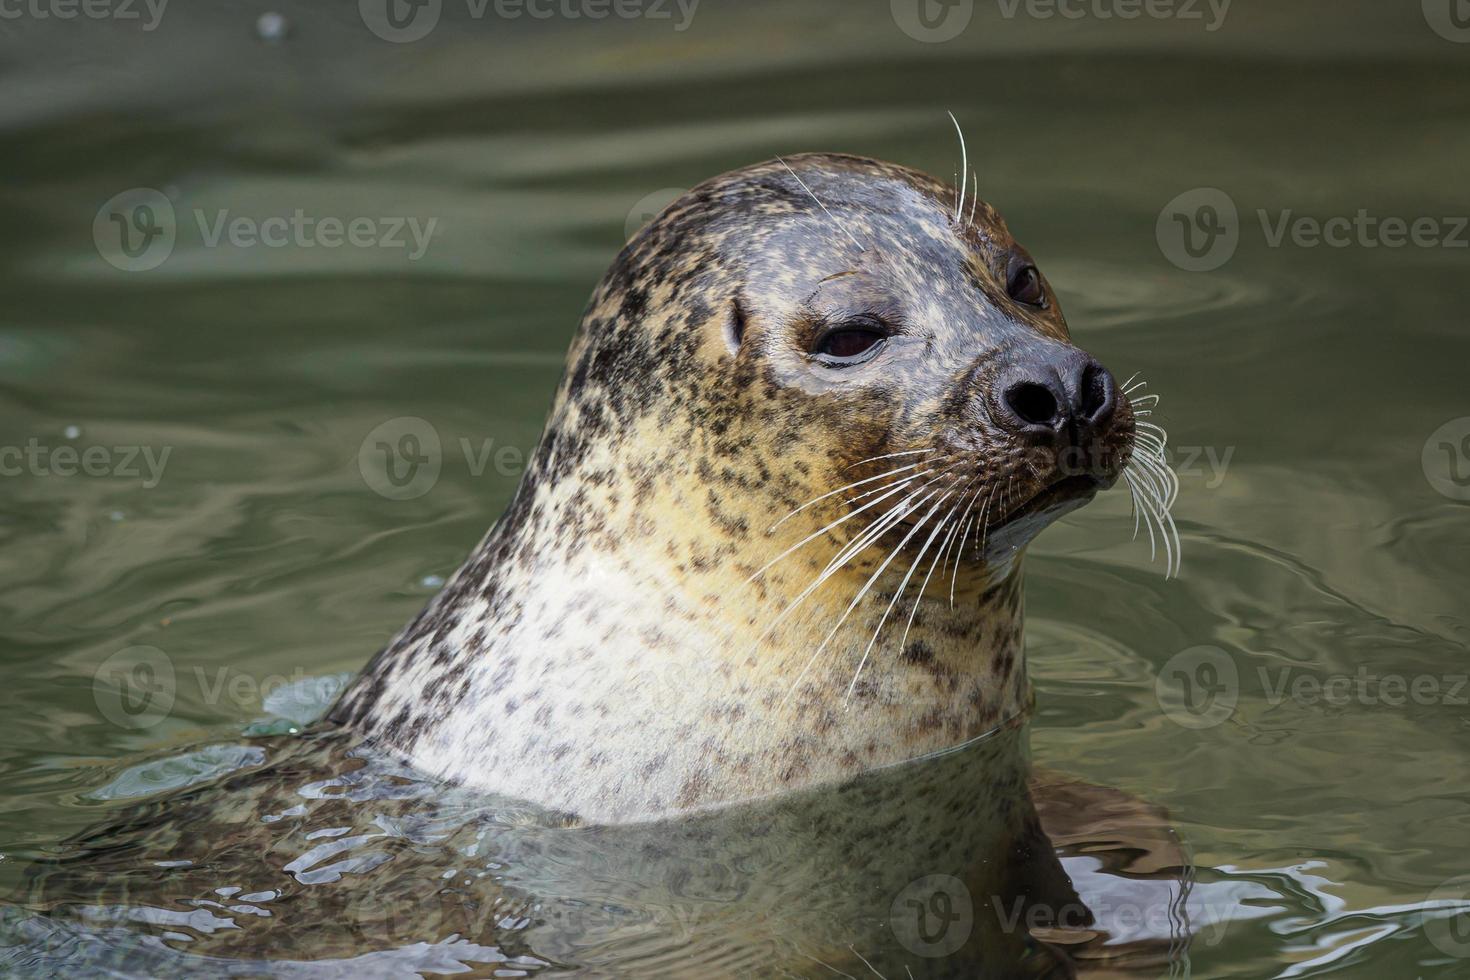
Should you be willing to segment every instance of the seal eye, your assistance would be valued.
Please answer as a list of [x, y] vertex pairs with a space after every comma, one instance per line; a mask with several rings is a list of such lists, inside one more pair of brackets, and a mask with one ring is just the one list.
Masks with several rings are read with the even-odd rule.
[[816, 358], [823, 363], [834, 366], [849, 366], [865, 362], [878, 354], [888, 336], [875, 324], [861, 323], [843, 325], [830, 330], [822, 336], [815, 352]]
[[1008, 295], [1015, 301], [1029, 306], [1040, 307], [1044, 306], [1046, 297], [1038, 269], [1032, 264], [1023, 260], [1013, 264], [1007, 285]]

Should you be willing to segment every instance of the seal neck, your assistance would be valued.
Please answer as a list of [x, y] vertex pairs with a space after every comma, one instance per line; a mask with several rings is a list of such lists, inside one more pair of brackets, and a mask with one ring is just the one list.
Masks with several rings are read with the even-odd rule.
[[954, 747], [1025, 715], [1031, 703], [1022, 650], [1021, 562], [1000, 570], [961, 560], [932, 571], [896, 529], [824, 575], [835, 553], [861, 533], [855, 521], [824, 531], [834, 512], [815, 506], [774, 527], [789, 510], [786, 501], [743, 483], [744, 471], [646, 432], [626, 435], [639, 445], [666, 447], [653, 459], [583, 444], [567, 465], [543, 447], [509, 509], [443, 590], [348, 690], [332, 714], [432, 774], [578, 814], [591, 822], [622, 822], [763, 798], [852, 779], [861, 773]]

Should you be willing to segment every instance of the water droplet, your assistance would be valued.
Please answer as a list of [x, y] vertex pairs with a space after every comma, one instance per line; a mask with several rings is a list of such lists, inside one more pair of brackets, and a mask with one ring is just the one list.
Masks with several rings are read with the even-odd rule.
[[289, 23], [283, 15], [275, 12], [267, 12], [260, 15], [256, 23], [257, 36], [262, 40], [269, 42], [278, 42], [285, 38], [289, 29]]

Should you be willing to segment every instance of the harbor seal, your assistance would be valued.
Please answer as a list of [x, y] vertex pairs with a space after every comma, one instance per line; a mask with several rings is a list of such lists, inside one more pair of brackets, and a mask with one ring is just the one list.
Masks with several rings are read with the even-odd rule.
[[439, 594], [346, 689], [330, 717], [429, 774], [565, 811], [593, 824], [640, 821], [827, 784], [958, 745], [1027, 713], [1031, 699], [1022, 646], [1021, 553], [1038, 531], [1115, 482], [1145, 444], [1134, 408], [1110, 372], [1073, 344], [1053, 289], [990, 204], [913, 169], [854, 156], [812, 153], [750, 166], [707, 181], [677, 200], [628, 243], [590, 298], [542, 437], [509, 508]]
[[[749, 167], [695, 188], [631, 241], [592, 298], [537, 453], [509, 509], [447, 586], [347, 689], [326, 725], [299, 736], [258, 736], [228, 777], [125, 806], [37, 861], [15, 901], [0, 904], [0, 970], [78, 975], [338, 976], [427, 974], [629, 976], [1113, 976], [1175, 964], [1187, 938], [1188, 860], [1162, 815], [1114, 792], [1032, 773], [1024, 740], [1029, 695], [1021, 643], [1021, 553], [1042, 527], [1118, 479], [1156, 448], [1143, 413], [1107, 371], [1073, 345], [1049, 286], [991, 208], [914, 171], [855, 157], [811, 155]], [[1107, 915], [1113, 905], [1172, 913], [1152, 932]]]

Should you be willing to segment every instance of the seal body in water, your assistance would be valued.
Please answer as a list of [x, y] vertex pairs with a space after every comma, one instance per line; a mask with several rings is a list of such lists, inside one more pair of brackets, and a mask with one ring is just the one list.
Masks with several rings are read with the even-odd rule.
[[704, 183], [674, 203], [628, 244], [590, 299], [542, 438], [510, 507], [438, 596], [369, 665], [334, 707], [332, 718], [430, 774], [572, 813], [591, 824], [644, 820], [826, 784], [961, 744], [1026, 713], [1031, 699], [1022, 650], [1021, 551], [1041, 528], [1116, 480], [1135, 452], [1135, 415], [1110, 372], [1073, 344], [1053, 291], [992, 207], [906, 167], [849, 156], [805, 155], [747, 167]]
[[1171, 910], [1185, 900], [1184, 859], [1161, 817], [1108, 790], [1036, 780], [1025, 760], [1023, 720], [1030, 700], [1021, 652], [1020, 550], [1043, 526], [1115, 479], [1142, 437], [1111, 375], [1072, 345], [1048, 286], [990, 209], [910, 170], [851, 157], [806, 156], [721, 176], [677, 202], [629, 245], [592, 299], [540, 447], [511, 507], [445, 589], [342, 695], [333, 728], [252, 745], [250, 766], [224, 779], [129, 805], [37, 862], [20, 897], [0, 911], [0, 971], [39, 976], [833, 976], [995, 977], [1075, 975], [1093, 964], [1112, 977], [1121, 957], [1150, 972], [1176, 960], [1185, 926], [1137, 936], [1093, 916], [1092, 904]]

